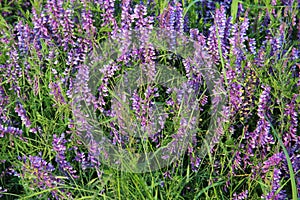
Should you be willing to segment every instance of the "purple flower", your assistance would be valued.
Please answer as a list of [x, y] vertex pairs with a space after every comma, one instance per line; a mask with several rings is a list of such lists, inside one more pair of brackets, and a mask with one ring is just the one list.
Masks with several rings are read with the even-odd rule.
[[41, 38], [45, 39], [49, 39], [50, 37], [50, 36], [49, 32], [47, 28], [48, 18], [44, 12], [42, 12], [39, 16], [37, 13], [35, 9], [33, 7], [32, 9], [33, 19], [32, 17], [34, 27], [33, 31], [34, 35], [34, 39], [36, 44], [39, 50], [41, 47], [39, 41]]
[[178, 2], [174, 3], [170, 2], [166, 10], [159, 16], [159, 26], [168, 32], [166, 32], [166, 33], [170, 42], [170, 48], [173, 49], [176, 45], [176, 38], [181, 35], [183, 34], [185, 26], [186, 26], [187, 21], [183, 17], [183, 11], [181, 3]]
[[31, 122], [29, 118], [26, 113], [26, 111], [21, 103], [17, 103], [16, 108], [15, 106], [15, 111], [21, 119], [22, 123], [28, 128], [31, 126]]
[[296, 101], [295, 101], [298, 96], [298, 95], [295, 94], [292, 99], [291, 102], [286, 105], [285, 111], [284, 113], [287, 118], [288, 118], [289, 126], [289, 130], [283, 136], [284, 145], [287, 147], [291, 147], [292, 143], [294, 142], [299, 143], [300, 139], [299, 135], [298, 137], [297, 135], [298, 121], [298, 114], [296, 105]]
[[75, 161], [79, 162], [80, 163], [83, 170], [87, 169], [88, 168], [92, 166], [88, 163], [88, 162], [86, 157], [84, 153], [77, 150], [76, 149], [76, 154]]
[[87, 8], [86, 2], [84, 2], [82, 14], [82, 18], [83, 22], [82, 20], [83, 31], [84, 29], [89, 39], [93, 38], [93, 37], [96, 32], [96, 28], [93, 24], [92, 14], [90, 9]]
[[28, 24], [25, 25], [24, 26], [22, 21], [19, 21], [15, 28], [17, 31], [17, 35], [18, 43], [17, 41], [18, 46], [18, 50], [22, 53], [20, 54], [24, 54], [28, 52], [29, 48], [32, 38], [32, 31], [28, 25]]
[[60, 88], [59, 84], [51, 82], [49, 84], [50, 94], [54, 96], [54, 98], [57, 103], [64, 104], [66, 103], [64, 98], [62, 94], [61, 87]]
[[272, 135], [270, 133], [270, 124], [269, 119], [266, 119], [266, 115], [268, 118], [269, 112], [268, 114], [269, 107], [268, 109], [268, 104], [271, 98], [270, 93], [271, 88], [268, 86], [262, 86], [264, 90], [260, 96], [259, 100], [258, 109], [258, 115], [260, 119], [257, 123], [256, 129], [252, 132], [250, 133], [246, 133], [245, 139], [248, 139], [248, 146], [247, 153], [252, 156], [253, 156], [253, 149], [260, 147], [261, 147], [261, 149], [260, 153], [262, 157], [265, 157], [268, 151], [270, 151], [270, 144], [274, 144], [274, 139]]
[[256, 43], [255, 39], [251, 38], [249, 38], [248, 42], [249, 40], [249, 50], [252, 55], [256, 55]]
[[109, 88], [109, 79], [113, 77], [115, 73], [119, 70], [120, 66], [114, 62], [111, 62], [106, 65], [103, 66], [103, 68], [101, 68], [101, 72], [103, 75], [100, 81], [101, 81], [101, 84], [98, 89], [99, 95], [99, 96], [96, 103], [94, 105], [96, 106], [94, 107], [98, 109], [102, 112], [104, 112], [104, 107], [106, 104], [104, 98], [108, 96]]
[[22, 135], [22, 130], [18, 129], [19, 128], [11, 127], [12, 126], [5, 127], [4, 125], [0, 124], [0, 139], [2, 136], [3, 138], [5, 134], [11, 134], [17, 136], [17, 135], [20, 136]]
[[6, 193], [7, 191], [7, 189], [3, 188], [0, 186], [0, 198], [3, 196], [1, 193]]
[[60, 16], [62, 11], [64, 11], [62, 7], [62, 1], [48, 0], [46, 5], [45, 5], [49, 18], [49, 29], [51, 33], [51, 36], [56, 40], [58, 44], [61, 44], [61, 38], [59, 35], [59, 29], [62, 21]]
[[274, 154], [270, 157], [263, 163], [262, 171], [265, 175], [269, 170], [270, 168], [274, 166], [277, 167], [281, 165], [279, 164], [282, 164], [285, 159], [286, 159], [284, 154], [281, 151], [280, 153], [276, 153]]
[[236, 81], [237, 77], [237, 73], [232, 69], [231, 68], [227, 71], [227, 75], [226, 76], [228, 80], [228, 84], [229, 86], [228, 88], [230, 92], [229, 93], [229, 99], [230, 111], [231, 111], [230, 115], [232, 116], [240, 110], [242, 106], [243, 102], [242, 95], [243, 97], [243, 87]]
[[194, 40], [198, 42], [201, 48], [203, 48], [206, 44], [206, 38], [203, 34], [199, 33], [199, 30], [197, 29], [190, 29], [190, 37]]
[[248, 198], [248, 190], [246, 190], [238, 194], [234, 193], [233, 196], [233, 200], [243, 200]]
[[74, 170], [70, 163], [66, 160], [65, 151], [66, 153], [66, 148], [65, 143], [67, 142], [64, 137], [64, 134], [62, 134], [61, 137], [57, 137], [56, 135], [53, 135], [53, 139], [52, 146], [53, 144], [53, 149], [56, 153], [56, 161], [59, 165], [59, 168], [69, 176], [69, 175], [73, 177], [74, 178], [78, 178], [78, 176], [76, 174], [76, 170]]
[[248, 30], [249, 24], [249, 20], [247, 16], [245, 16], [244, 20], [240, 26], [238, 24], [234, 24], [233, 27], [232, 37], [229, 39], [231, 47], [231, 52], [235, 57], [235, 63], [238, 68], [239, 69], [240, 69], [241, 61], [245, 59], [244, 51], [246, 50], [245, 42], [248, 38], [246, 35], [246, 31]]
[[61, 23], [63, 30], [63, 34], [62, 44], [64, 48], [64, 52], [65, 51], [67, 50], [69, 45], [75, 45], [74, 39], [75, 37], [73, 31], [74, 25], [73, 18], [72, 20], [74, 10], [70, 9], [66, 9], [68, 10], [65, 10], [63, 15], [61, 14], [63, 16], [59, 16], [63, 19], [61, 19]]
[[78, 67], [78, 71], [76, 81], [75, 80], [73, 84], [72, 82], [72, 92], [73, 92], [69, 97], [73, 98], [73, 105], [78, 106], [80, 105], [89, 106], [93, 105], [95, 107], [93, 108], [98, 108], [98, 106], [96, 98], [92, 93], [91, 89], [89, 87], [88, 82], [90, 79], [90, 67], [86, 65], [81, 65]]
[[[11, 85], [10, 90], [11, 90], [15, 91], [18, 97], [21, 98], [21, 89], [19, 85], [19, 77], [20, 79], [23, 75], [22, 71], [23, 72], [22, 68], [19, 64], [19, 56], [15, 46], [13, 46], [11, 50], [8, 52], [9, 58], [6, 63], [6, 65], [0, 66], [0, 67], [1, 70], [4, 76]], [[2, 68], [3, 66], [3, 69], [1, 69]]]
[[115, 7], [114, 9], [115, 0], [103, 0], [100, 4], [100, 5], [103, 10], [103, 14], [101, 14], [103, 21], [102, 25], [103, 27], [109, 25], [109, 26], [112, 25], [114, 30], [118, 29], [117, 28], [117, 23], [114, 17]]
[[64, 182], [60, 179], [56, 177], [53, 173], [55, 169], [50, 163], [48, 163], [40, 157], [38, 156], [31, 156], [31, 154], [28, 158], [24, 156], [23, 160], [24, 164], [23, 168], [22, 169], [23, 173], [21, 175], [23, 179], [28, 179], [26, 180], [30, 181], [30, 186], [33, 190], [37, 188], [44, 190], [47, 189], [52, 189], [51, 192], [52, 196], [56, 199], [63, 199], [63, 198], [60, 194], [57, 189], [54, 189], [59, 186]]
[[[103, 141], [99, 142], [94, 141], [96, 140], [91, 139], [88, 144], [89, 146], [88, 159], [92, 167], [97, 166], [95, 167], [99, 167], [101, 163], [99, 162], [99, 158], [100, 154], [104, 155], [104, 158], [107, 159], [108, 159], [108, 153], [104, 147], [103, 146], [105, 145], [101, 144], [103, 145], [99, 144]], [[107, 142], [109, 141], [105, 141], [103, 142]]]
[[[7, 110], [6, 106], [9, 102], [9, 97], [7, 96], [5, 91], [3, 87], [1, 85], [0, 88], [0, 122], [4, 122], [4, 123], [8, 121]], [[1, 78], [0, 77], [0, 82], [2, 82]]]
[[261, 86], [265, 89], [264, 90], [260, 96], [259, 100], [258, 109], [258, 116], [262, 119], [266, 118], [265, 117], [264, 114], [266, 114], [268, 109], [267, 106], [271, 98], [270, 93], [271, 88], [268, 86]]
[[[220, 56], [221, 56], [219, 52], [219, 44], [220, 42], [222, 56], [226, 56], [227, 54], [227, 49], [225, 45], [225, 40], [224, 36], [226, 35], [229, 30], [229, 28], [225, 28], [231, 25], [225, 22], [227, 22], [226, 17], [226, 11], [223, 5], [219, 8], [221, 9], [217, 9], [214, 18], [214, 25], [212, 25], [209, 29], [210, 33], [207, 39], [207, 47], [208, 51], [212, 57], [214, 63], [219, 63], [220, 61]], [[226, 30], [227, 32], [224, 31]]]
[[183, 26], [185, 27], [183, 28], [185, 33], [188, 33], [190, 29], [189, 24], [189, 20], [188, 15], [185, 15], [184, 20], [184, 24], [183, 22], [184, 25]]
[[265, 63], [265, 48], [263, 45], [259, 50], [257, 55], [255, 59], [255, 62], [254, 63], [259, 67], [263, 67]]
[[175, 16], [176, 20], [177, 20], [175, 24], [174, 28], [177, 32], [179, 35], [183, 35], [184, 31], [184, 22], [183, 13], [182, 4], [180, 2], [176, 2], [175, 8], [176, 6]]
[[276, 193], [277, 191], [280, 187], [281, 173], [280, 169], [276, 168], [274, 168], [273, 175], [271, 190], [267, 195], [263, 195], [262, 198], [266, 200], [277, 200], [286, 199], [287, 197], [287, 196], [284, 190], [281, 190], [277, 195]]

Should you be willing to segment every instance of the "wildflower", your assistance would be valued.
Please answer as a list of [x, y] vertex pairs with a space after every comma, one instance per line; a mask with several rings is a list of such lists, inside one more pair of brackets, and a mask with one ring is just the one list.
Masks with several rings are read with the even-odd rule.
[[287, 147], [291, 147], [292, 143], [295, 142], [299, 142], [300, 140], [299, 136], [297, 136], [298, 118], [297, 120], [298, 114], [295, 101], [298, 96], [299, 95], [294, 95], [290, 103], [286, 105], [285, 112], [284, 112], [286, 117], [287, 115], [290, 125], [289, 123], [289, 128], [288, 132], [285, 133], [283, 137], [284, 145]]
[[[1, 85], [0, 88], [0, 122], [6, 122], [8, 121], [8, 117], [6, 115], [7, 111], [6, 106], [9, 102], [9, 98], [6, 94], [4, 89]], [[1, 78], [0, 81], [1, 83]]]
[[281, 190], [277, 195], [276, 193], [277, 191], [280, 187], [281, 172], [280, 169], [276, 168], [274, 168], [272, 181], [272, 185], [271, 190], [267, 195], [263, 195], [262, 198], [266, 200], [275, 200], [286, 199], [287, 197], [287, 196], [284, 190]]
[[269, 170], [270, 168], [274, 166], [277, 167], [281, 165], [279, 164], [282, 164], [285, 159], [285, 157], [283, 153], [281, 151], [280, 153], [276, 153], [274, 154], [265, 161], [264, 161], [262, 169], [263, 174], [266, 174]]
[[113, 30], [116, 30], [117, 28], [117, 23], [114, 17], [114, 12], [115, 12], [114, 8], [115, 0], [103, 0], [100, 5], [104, 12], [100, 15], [103, 17], [103, 21], [102, 25], [103, 27], [108, 25], [111, 26], [111, 25], [113, 26]]
[[31, 156], [31, 155], [28, 157], [24, 157], [23, 159], [24, 165], [22, 169], [22, 173], [21, 176], [26, 179], [30, 181], [30, 186], [33, 190], [34, 189], [38, 188], [43, 190], [48, 189], [52, 189], [51, 192], [52, 196], [56, 199], [60, 199], [62, 198], [58, 191], [57, 191], [56, 187], [63, 183], [64, 182], [60, 179], [55, 177], [53, 173], [55, 169], [50, 163], [48, 163], [40, 157], [38, 156]]
[[18, 43], [17, 41], [18, 47], [18, 49], [23, 55], [27, 53], [29, 49], [30, 44], [32, 39], [32, 31], [28, 25], [28, 24], [25, 25], [24, 26], [22, 21], [19, 21], [15, 28], [17, 31], [17, 37]]
[[0, 186], [0, 198], [3, 196], [1, 193], [6, 193], [7, 191], [7, 189], [3, 188]]
[[65, 104], [65, 101], [61, 91], [61, 89], [59, 85], [59, 84], [51, 82], [49, 84], [50, 94], [54, 96], [56, 102], [60, 103], [61, 104]]
[[17, 103], [16, 108], [15, 106], [15, 111], [21, 119], [22, 123], [28, 128], [31, 126], [31, 122], [29, 118], [26, 113], [26, 110], [24, 109], [22, 104], [21, 103]]
[[235, 59], [235, 63], [238, 68], [239, 69], [240, 69], [241, 61], [245, 59], [244, 50], [246, 49], [245, 42], [248, 38], [246, 35], [246, 31], [248, 30], [249, 24], [249, 20], [246, 15], [244, 19], [244, 20], [240, 26], [237, 25], [239, 24], [234, 24], [233, 26], [233, 30], [232, 37], [229, 39], [231, 47], [231, 52], [233, 56], [234, 54]]
[[238, 194], [234, 193], [233, 196], [233, 200], [241, 200], [249, 198], [248, 197], [248, 190], [246, 190]]
[[260, 96], [259, 100], [258, 111], [259, 120], [257, 123], [256, 129], [252, 132], [250, 133], [246, 133], [246, 139], [249, 139], [247, 153], [252, 156], [253, 156], [253, 149], [257, 148], [258, 147], [262, 147], [261, 151], [260, 152], [262, 157], [265, 157], [268, 151], [270, 151], [270, 144], [274, 144], [274, 139], [272, 135], [270, 133], [270, 123], [268, 118], [267, 120], [268, 114], [268, 103], [271, 98], [270, 96], [270, 92], [271, 88], [268, 86], [261, 86], [265, 89], [264, 90]]
[[76, 170], [74, 170], [70, 163], [66, 161], [65, 152], [66, 152], [66, 148], [65, 143], [67, 142], [64, 137], [64, 134], [63, 134], [59, 137], [56, 136], [58, 135], [53, 135], [53, 139], [52, 146], [53, 144], [53, 149], [56, 153], [56, 161], [59, 165], [59, 167], [63, 172], [67, 172], [68, 174], [66, 175], [71, 175], [73, 178], [77, 178], [78, 177], [76, 174]]
[[[214, 18], [214, 25], [212, 25], [209, 29], [210, 33], [207, 39], [207, 47], [208, 51], [212, 57], [214, 63], [219, 63], [221, 58], [219, 57], [222, 56], [227, 55], [227, 50], [224, 42], [226, 38], [224, 38], [225, 34], [226, 26], [226, 15], [224, 6], [221, 6], [220, 9], [217, 9]], [[221, 54], [220, 56], [219, 49], [219, 42], [221, 46]], [[227, 26], [229, 25], [228, 23]]]
[[72, 45], [72, 47], [75, 43], [73, 39], [74, 39], [73, 31], [74, 25], [73, 19], [72, 19], [74, 10], [70, 9], [66, 9], [61, 17], [61, 22], [63, 30], [63, 34], [62, 45], [64, 47], [64, 51], [66, 51], [68, 49], [69, 45]]
[[89, 39], [93, 38], [93, 37], [96, 32], [96, 28], [93, 24], [94, 20], [92, 19], [92, 15], [91, 10], [87, 8], [86, 2], [84, 2], [82, 14], [82, 19], [83, 19], [82, 23], [83, 31], [84, 29]]
[[0, 124], [0, 139], [2, 136], [3, 138], [5, 134], [11, 134], [16, 136], [18, 136], [16, 135], [21, 136], [23, 132], [21, 132], [23, 131], [15, 127], [9, 126], [5, 127], [4, 125]]

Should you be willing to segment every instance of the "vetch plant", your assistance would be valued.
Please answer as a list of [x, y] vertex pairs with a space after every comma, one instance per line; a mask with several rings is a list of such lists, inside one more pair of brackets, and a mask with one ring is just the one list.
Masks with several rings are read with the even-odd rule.
[[79, 0], [56, 0], [34, 1], [0, 1], [0, 199], [289, 199], [298, 200], [300, 189], [299, 123], [300, 49], [300, 24], [299, 1], [292, 0], [252, 1], [220, 0], [216, 1], [98, 0], [93, 1]]
[[[198, 44], [183, 35], [172, 38], [164, 29], [147, 31], [142, 27], [135, 32], [131, 31], [128, 35], [133, 38], [126, 42], [126, 49], [113, 39], [101, 45], [102, 49], [89, 59], [84, 74], [78, 73], [74, 84], [79, 87], [73, 87], [73, 106], [75, 117], [75, 123], [80, 131], [81, 137], [86, 145], [98, 145], [95, 157], [99, 157], [99, 161], [103, 163], [121, 170], [135, 172], [146, 172], [160, 169], [181, 158], [189, 146], [190, 150], [196, 141], [197, 121], [199, 117], [199, 101], [202, 97], [201, 85], [207, 82], [213, 100], [218, 98], [212, 112], [215, 116], [211, 120], [206, 143], [210, 145], [210, 140], [218, 127], [218, 132], [222, 131], [222, 127], [216, 125], [215, 118], [222, 118], [216, 114], [225, 100], [222, 93], [214, 94], [216, 90], [215, 81], [219, 79], [219, 75], [205, 52], [194, 51]], [[162, 49], [166, 51], [174, 51], [179, 55], [186, 56], [185, 61], [194, 68], [188, 70], [188, 74], [182, 75], [173, 67], [158, 65], [154, 55], [154, 49]], [[192, 159], [200, 160], [207, 148], [203, 146], [198, 153], [192, 156]], [[155, 102], [160, 97], [174, 103], [168, 105], [162, 101]], [[174, 128], [171, 133], [164, 127], [166, 123]], [[113, 36], [123, 41], [129, 38], [122, 38], [122, 34]], [[185, 50], [175, 47], [180, 44], [185, 46]], [[137, 150], [128, 151], [132, 144]], [[148, 139], [156, 144], [154, 148], [149, 142]], [[151, 57], [145, 56], [152, 50]], [[137, 55], [140, 60], [135, 61]], [[101, 114], [97, 116], [97, 109]], [[142, 58], [138, 53], [142, 52]], [[222, 86], [219, 85], [219, 93]], [[163, 93], [165, 89], [169, 93]], [[104, 100], [110, 97], [110, 101]], [[199, 77], [194, 79], [195, 74]], [[97, 90], [99, 96], [97, 101]], [[160, 42], [160, 38], [165, 39]], [[108, 51], [104, 47], [109, 47]], [[108, 54], [113, 56], [108, 58]], [[171, 112], [166, 112], [167, 108]], [[82, 82], [83, 77], [86, 81]], [[195, 166], [199, 166], [198, 162]]]

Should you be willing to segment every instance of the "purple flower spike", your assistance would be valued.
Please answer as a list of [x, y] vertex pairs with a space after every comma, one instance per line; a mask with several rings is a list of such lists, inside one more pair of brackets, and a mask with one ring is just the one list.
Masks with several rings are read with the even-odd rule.
[[22, 21], [20, 21], [15, 28], [16, 28], [17, 32], [18, 44], [18, 50], [20, 50], [22, 54], [23, 54], [27, 53], [31, 42], [32, 36], [32, 31], [28, 25], [29, 24], [23, 25]]
[[101, 16], [103, 17], [103, 21], [102, 25], [103, 27], [105, 26], [112, 25], [112, 26], [115, 32], [117, 28], [117, 23], [114, 17], [115, 7], [114, 9], [115, 0], [103, 0], [100, 4], [100, 5], [104, 12]]
[[208, 51], [211, 55], [214, 62], [215, 63], [219, 63], [220, 61], [220, 56], [218, 44], [220, 43], [221, 45], [222, 56], [228, 55], [227, 54], [227, 50], [225, 44], [225, 40], [224, 36], [228, 34], [225, 31], [225, 29], [228, 33], [229, 29], [228, 28], [226, 29], [226, 26], [230, 26], [230, 24], [226, 24], [227, 20], [226, 19], [226, 11], [223, 5], [219, 8], [221, 9], [217, 9], [215, 14], [214, 21], [214, 25], [210, 27], [209, 32], [210, 30], [210, 33], [208, 37], [207, 44]]
[[5, 134], [11, 134], [17, 136], [17, 135], [20, 136], [22, 135], [22, 130], [21, 130], [17, 128], [8, 126], [9, 127], [4, 127], [1, 123], [0, 126], [0, 139], [2, 136], [3, 138]]
[[92, 15], [91, 10], [90, 10], [85, 7], [87, 6], [85, 1], [84, 3], [82, 15], [83, 20], [82, 24], [83, 28], [87, 34], [88, 37], [91, 38], [93, 37], [96, 32], [96, 26], [95, 28], [93, 24], [94, 20], [92, 19]]
[[263, 195], [262, 198], [266, 200], [277, 200], [286, 199], [287, 197], [287, 196], [284, 190], [281, 190], [277, 195], [276, 193], [277, 191], [280, 187], [280, 182], [282, 175], [280, 169], [274, 168], [272, 184], [271, 190], [267, 195]]
[[271, 98], [270, 93], [271, 88], [268, 86], [262, 86], [264, 90], [260, 96], [259, 100], [258, 111], [259, 120], [257, 123], [256, 129], [252, 132], [250, 133], [246, 133], [246, 139], [249, 139], [247, 153], [252, 156], [253, 156], [253, 149], [260, 147], [262, 148], [260, 152], [262, 157], [265, 157], [270, 150], [270, 144], [274, 144], [274, 139], [272, 135], [270, 133], [270, 124], [269, 119], [265, 118], [268, 117], [268, 112], [269, 108], [268, 105]]
[[66, 148], [65, 143], [67, 142], [64, 137], [64, 135], [63, 133], [59, 139], [56, 135], [53, 135], [53, 139], [52, 146], [53, 144], [53, 149], [56, 153], [56, 161], [59, 165], [60, 169], [64, 172], [65, 172], [69, 173], [66, 175], [70, 175], [74, 178], [78, 178], [78, 176], [76, 174], [76, 170], [74, 170], [70, 163], [66, 161], [65, 152], [66, 152]]
[[265, 117], [264, 115], [266, 112], [268, 103], [269, 103], [271, 96], [270, 97], [270, 92], [271, 88], [268, 86], [264, 87], [263, 85], [264, 90], [261, 95], [259, 99], [258, 112], [258, 116], [262, 119], [266, 118]]
[[31, 122], [29, 118], [26, 113], [26, 111], [23, 107], [21, 103], [17, 103], [16, 108], [15, 106], [15, 111], [21, 119], [22, 123], [28, 128], [31, 126]]
[[286, 105], [285, 111], [285, 115], [288, 117], [289, 123], [289, 131], [283, 135], [283, 137], [284, 143], [286, 147], [291, 147], [291, 146], [293, 142], [298, 143], [300, 144], [300, 138], [298, 135], [297, 137], [298, 119], [298, 114], [296, 104], [296, 99], [298, 96], [299, 95], [294, 95], [290, 103]]
[[73, 34], [74, 23], [72, 19], [74, 10], [70, 9], [68, 9], [64, 12], [63, 16], [61, 16], [62, 18], [61, 23], [62, 21], [63, 32], [64, 36], [62, 41], [65, 52], [67, 50], [69, 45], [73, 45], [75, 44], [74, 40], [73, 40], [75, 36]]
[[[4, 123], [8, 121], [7, 112], [6, 106], [9, 102], [9, 98], [6, 94], [4, 89], [1, 85], [0, 87], [0, 122], [4, 122]], [[1, 78], [0, 81], [1, 82], [2, 82]]]
[[233, 31], [232, 35], [234, 35], [229, 39], [231, 47], [231, 51], [233, 55], [234, 55], [236, 59], [235, 63], [239, 70], [241, 63], [241, 61], [245, 59], [244, 51], [246, 48], [245, 44], [244, 44], [247, 39], [248, 41], [248, 37], [246, 35], [246, 31], [248, 30], [249, 24], [249, 20], [246, 15], [243, 22], [240, 26], [238, 24], [234, 24], [233, 27]]

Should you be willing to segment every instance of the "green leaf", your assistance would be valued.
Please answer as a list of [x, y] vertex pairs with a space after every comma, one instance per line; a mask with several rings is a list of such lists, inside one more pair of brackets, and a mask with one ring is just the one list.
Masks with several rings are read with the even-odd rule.
[[233, 23], [236, 19], [238, 10], [238, 5], [239, 1], [237, 0], [232, 0], [231, 9], [231, 14]]

